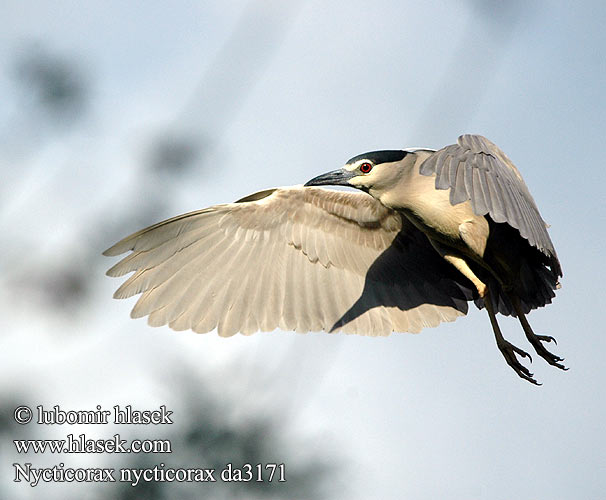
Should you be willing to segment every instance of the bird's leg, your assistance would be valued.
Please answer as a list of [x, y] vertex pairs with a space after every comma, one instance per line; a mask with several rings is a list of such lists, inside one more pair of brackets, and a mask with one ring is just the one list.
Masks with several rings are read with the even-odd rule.
[[542, 342], [550, 342], [552, 341], [557, 344], [556, 340], [552, 336], [538, 335], [534, 333], [522, 310], [519, 299], [515, 294], [510, 294], [509, 297], [516, 311], [517, 316], [528, 340], [533, 346], [538, 355], [539, 355], [550, 364], [563, 370], [567, 370], [567, 368], [559, 362], [564, 359], [552, 353], [546, 349]]
[[480, 296], [484, 301], [488, 313], [495, 337], [497, 345], [509, 366], [522, 378], [536, 385], [541, 385], [533, 378], [533, 374], [524, 366], [519, 361], [516, 354], [524, 358], [527, 356], [532, 363], [532, 357], [526, 352], [507, 341], [503, 336], [497, 321], [489, 290], [487, 285], [481, 281], [469, 267], [467, 263], [463, 258], [448, 252], [441, 245], [431, 242], [446, 261], [450, 263], [472, 282], [477, 289]]
[[487, 287], [475, 274], [469, 267], [465, 259], [455, 254], [449, 248], [433, 239], [434, 238], [428, 238], [435, 250], [448, 262], [452, 265], [467, 278], [471, 281], [478, 291], [482, 298], [487, 291]]
[[486, 294], [482, 297], [488, 313], [498, 347], [507, 362], [520, 377], [536, 385], [540, 385], [533, 377], [533, 373], [520, 363], [515, 355], [516, 353], [523, 358], [528, 357], [532, 363], [532, 358], [528, 353], [505, 340], [500, 330], [488, 288], [486, 288]]

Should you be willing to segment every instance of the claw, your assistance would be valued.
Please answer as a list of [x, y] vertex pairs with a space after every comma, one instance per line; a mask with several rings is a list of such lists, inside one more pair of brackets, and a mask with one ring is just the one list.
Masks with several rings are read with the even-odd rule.
[[530, 354], [520, 348], [517, 347], [512, 344], [510, 344], [514, 351], [518, 353], [521, 356], [525, 358], [526, 357], [528, 357], [531, 363], [533, 362], [532, 357]]
[[[554, 337], [550, 336], [540, 335], [536, 335], [536, 336], [539, 340], [547, 342], [551, 342], [553, 341], [555, 345], [557, 345], [557, 341]], [[563, 359], [562, 357], [561, 361]]]
[[505, 340], [498, 345], [498, 346], [505, 359], [509, 366], [511, 366], [518, 376], [536, 385], [542, 385], [533, 378], [533, 373], [530, 372], [528, 368], [521, 364], [518, 360], [515, 355], [516, 354], [523, 358], [528, 357], [531, 363], [533, 358], [525, 351]]
[[553, 337], [549, 336], [532, 334], [533, 335], [527, 335], [528, 340], [529, 340], [535, 349], [536, 352], [551, 365], [563, 370], [568, 369], [559, 362], [564, 360], [564, 359], [552, 353], [548, 350], [545, 347], [541, 342], [551, 342], [552, 340], [557, 344], [557, 343]]
[[538, 355], [547, 361], [551, 365], [563, 370], [567, 369], [564, 365], [558, 362], [565, 360], [546, 349], [542, 342], [553, 342], [557, 345], [556, 339], [550, 336], [542, 335], [536, 335], [529, 324], [521, 307], [519, 298], [514, 294], [508, 294], [516, 311], [516, 313], [528, 340], [533, 346]]

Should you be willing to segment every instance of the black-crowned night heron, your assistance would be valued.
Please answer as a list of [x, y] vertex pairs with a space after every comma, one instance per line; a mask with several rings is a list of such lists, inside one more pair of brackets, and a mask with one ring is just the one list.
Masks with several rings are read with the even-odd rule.
[[[414, 332], [467, 314], [469, 300], [487, 309], [498, 346], [507, 362], [520, 377], [537, 384], [531, 372], [516, 358], [531, 356], [503, 338], [495, 314], [517, 316], [527, 337], [537, 353], [553, 366], [563, 369], [562, 359], [548, 351], [543, 344], [555, 339], [533, 333], [525, 314], [552, 301], [562, 271], [545, 223], [517, 168], [497, 146], [480, 135], [464, 135], [454, 144], [440, 150], [418, 149], [379, 151], [356, 156], [342, 168], [314, 178], [303, 186], [268, 189], [229, 204], [218, 205], [172, 218], [130, 235], [104, 252], [107, 256], [133, 251], [108, 271], [110, 277], [135, 272], [114, 294], [117, 299], [142, 293], [131, 314], [132, 318], [149, 315], [148, 324], [204, 333], [217, 328], [220, 336], [276, 330], [344, 332], [375, 336], [398, 332]], [[322, 185], [352, 186], [364, 192], [346, 192], [314, 187]]]

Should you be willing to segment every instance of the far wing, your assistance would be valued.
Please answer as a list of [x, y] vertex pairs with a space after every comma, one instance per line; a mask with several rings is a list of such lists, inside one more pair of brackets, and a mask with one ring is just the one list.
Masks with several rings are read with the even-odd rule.
[[461, 135], [456, 144], [448, 146], [434, 153], [421, 166], [420, 173], [424, 175], [436, 174], [436, 189], [450, 189], [450, 201], [453, 205], [469, 200], [476, 215], [489, 215], [496, 222], [505, 222], [519, 230], [520, 234], [532, 245], [557, 262], [557, 256], [552, 242], [547, 232], [546, 225], [540, 214], [536, 204], [518, 170], [504, 152], [489, 140], [479, 135]]
[[113, 296], [119, 299], [142, 293], [132, 312], [133, 317], [149, 316], [148, 323], [153, 326], [167, 325], [176, 330], [190, 329], [202, 333], [218, 328], [219, 335], [228, 336], [239, 332], [250, 334], [260, 330], [337, 331], [367, 335], [386, 335], [393, 331], [419, 332], [421, 328], [453, 320], [467, 312], [467, 301], [471, 299], [470, 287], [439, 257], [419, 231], [367, 194], [295, 186], [264, 191], [230, 204], [219, 205], [173, 218], [133, 234], [105, 251], [105, 255], [129, 254], [107, 272], [112, 277], [134, 272]]

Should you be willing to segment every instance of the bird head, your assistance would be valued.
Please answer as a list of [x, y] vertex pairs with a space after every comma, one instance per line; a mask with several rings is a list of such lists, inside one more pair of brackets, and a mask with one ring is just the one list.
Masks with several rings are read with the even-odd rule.
[[353, 187], [369, 193], [376, 198], [380, 198], [380, 194], [396, 184], [407, 167], [413, 165], [415, 161], [415, 150], [384, 150], [369, 152], [353, 157], [341, 168], [316, 177], [307, 182], [304, 186], [336, 185]]

